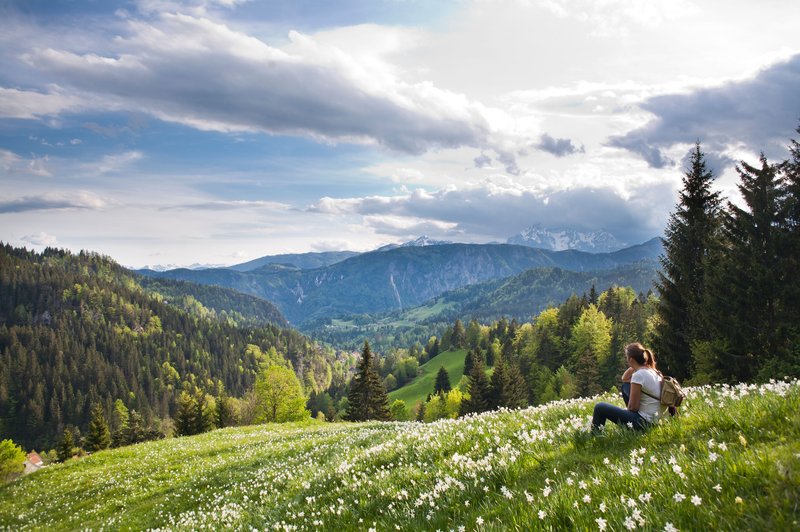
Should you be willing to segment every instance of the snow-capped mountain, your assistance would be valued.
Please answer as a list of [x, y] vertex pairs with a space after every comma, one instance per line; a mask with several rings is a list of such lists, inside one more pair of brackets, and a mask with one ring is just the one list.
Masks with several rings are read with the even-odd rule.
[[594, 253], [611, 252], [624, 248], [628, 244], [620, 241], [610, 233], [602, 229], [598, 231], [582, 231], [566, 228], [544, 228], [538, 223], [527, 228], [518, 234], [508, 238], [507, 243], [558, 251], [570, 249]]
[[375, 251], [385, 251], [402, 247], [417, 247], [452, 244], [455, 242], [450, 241], [434, 240], [425, 235], [423, 235], [414, 240], [399, 244], [390, 244], [380, 247]]

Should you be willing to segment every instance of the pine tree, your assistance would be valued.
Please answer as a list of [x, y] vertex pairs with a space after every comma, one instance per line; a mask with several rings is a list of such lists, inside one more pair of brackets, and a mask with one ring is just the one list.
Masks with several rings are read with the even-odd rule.
[[576, 378], [579, 396], [588, 397], [593, 396], [603, 392], [599, 383], [600, 379], [597, 360], [590, 350], [586, 350], [581, 358], [580, 358], [576, 372]]
[[143, 416], [136, 410], [130, 410], [130, 416], [126, 439], [128, 444], [133, 444], [142, 442], [147, 440], [147, 428]]
[[451, 343], [452, 346], [457, 349], [466, 347], [467, 343], [466, 332], [460, 319], [456, 319], [453, 329]]
[[463, 375], [467, 375], [471, 374], [473, 365], [475, 358], [475, 353], [470, 349], [465, 356]]
[[74, 456], [74, 449], [75, 447], [73, 434], [70, 429], [65, 429], [63, 432], [56, 449], [59, 462], [65, 462]]
[[98, 403], [93, 406], [91, 413], [91, 420], [89, 425], [88, 434], [86, 442], [88, 451], [94, 452], [106, 449], [111, 446], [111, 437], [109, 428], [105, 418], [102, 406]]
[[365, 341], [361, 360], [356, 374], [351, 381], [348, 397], [347, 419], [353, 421], [364, 421], [372, 419], [386, 421], [392, 419], [388, 407], [388, 399], [382, 382], [376, 369], [373, 355], [368, 342]]
[[434, 394], [445, 394], [452, 389], [450, 382], [449, 375], [447, 371], [444, 366], [441, 366], [437, 374], [434, 389]]
[[716, 261], [706, 309], [709, 324], [715, 336], [714, 350], [716, 375], [732, 381], [747, 381], [758, 375], [758, 370], [765, 359], [783, 356], [787, 351], [787, 328], [792, 325], [782, 318], [782, 298], [787, 280], [783, 278], [788, 251], [782, 248], [781, 229], [785, 224], [784, 202], [785, 192], [775, 166], [770, 164], [762, 153], [759, 168], [743, 162], [737, 168], [740, 178], [739, 190], [747, 208], [741, 208], [729, 202], [723, 222], [724, 251]]
[[510, 362], [507, 367], [508, 381], [508, 387], [506, 392], [505, 405], [507, 408], [514, 409], [523, 408], [528, 406], [529, 387], [524, 377], [519, 365], [515, 362]]
[[201, 389], [197, 389], [194, 398], [194, 406], [195, 410], [194, 415], [194, 420], [195, 426], [193, 430], [193, 434], [200, 434], [211, 430], [214, 426], [214, 412], [209, 407], [205, 392]]
[[488, 398], [488, 409], [494, 409], [506, 406], [509, 383], [508, 375], [506, 369], [506, 365], [502, 356], [498, 356], [495, 362], [494, 369], [490, 381], [490, 388]]
[[183, 391], [178, 400], [178, 406], [175, 418], [175, 427], [177, 436], [183, 436], [195, 434], [196, 421], [195, 420], [196, 409], [195, 400], [193, 396]]
[[486, 375], [484, 364], [482, 358], [473, 354], [472, 367], [469, 377], [467, 388], [468, 399], [464, 399], [461, 404], [461, 415], [484, 412], [489, 409], [489, 395], [491, 390], [489, 380]]
[[690, 166], [683, 177], [683, 185], [675, 211], [670, 217], [665, 233], [664, 254], [661, 258], [662, 269], [656, 285], [660, 295], [659, 311], [660, 319], [656, 334], [655, 349], [664, 370], [681, 380], [691, 373], [691, 344], [703, 338], [702, 302], [706, 289], [706, 274], [704, 269], [718, 231], [720, 202], [719, 193], [710, 191], [714, 175], [706, 167], [705, 156], [698, 141], [691, 155]]

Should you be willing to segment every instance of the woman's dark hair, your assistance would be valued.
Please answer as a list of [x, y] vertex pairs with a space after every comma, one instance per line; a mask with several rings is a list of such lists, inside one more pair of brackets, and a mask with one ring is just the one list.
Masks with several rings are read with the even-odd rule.
[[625, 348], [625, 355], [632, 358], [640, 365], [655, 369], [656, 367], [656, 363], [654, 354], [640, 343], [639, 342], [628, 344]]

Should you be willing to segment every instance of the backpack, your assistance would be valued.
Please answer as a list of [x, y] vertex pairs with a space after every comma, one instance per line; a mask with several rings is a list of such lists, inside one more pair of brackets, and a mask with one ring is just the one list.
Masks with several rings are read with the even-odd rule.
[[664, 376], [659, 372], [658, 373], [662, 378], [661, 393], [660, 397], [656, 397], [642, 389], [642, 393], [659, 400], [661, 404], [670, 407], [670, 412], [671, 410], [680, 406], [687, 395], [682, 389], [679, 382], [674, 377]]

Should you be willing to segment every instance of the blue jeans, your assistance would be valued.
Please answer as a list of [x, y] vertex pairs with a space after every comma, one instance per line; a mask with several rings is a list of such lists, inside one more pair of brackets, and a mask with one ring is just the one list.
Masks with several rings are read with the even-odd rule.
[[[645, 430], [649, 424], [638, 412], [634, 412], [603, 402], [601, 402], [595, 405], [593, 414], [592, 425], [593, 431], [604, 425], [606, 421], [609, 420], [619, 425], [626, 426], [629, 422], [635, 430]], [[629, 400], [630, 388], [630, 383], [625, 382], [622, 386], [622, 396], [626, 406]]]

